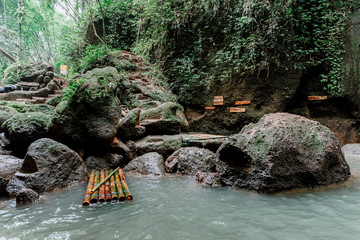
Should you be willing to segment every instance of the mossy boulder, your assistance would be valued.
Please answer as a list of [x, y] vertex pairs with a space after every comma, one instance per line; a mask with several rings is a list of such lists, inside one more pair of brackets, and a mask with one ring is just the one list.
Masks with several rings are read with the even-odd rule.
[[187, 121], [182, 111], [182, 107], [173, 102], [166, 102], [157, 107], [146, 110], [140, 113], [140, 125], [146, 128], [146, 135], [155, 134], [159, 135], [172, 134], [179, 134], [183, 128], [183, 130], [187, 129], [188, 125]]
[[100, 69], [95, 69], [80, 76], [82, 84], [77, 89], [72, 96], [68, 96], [67, 101], [63, 101], [56, 107], [49, 129], [49, 133], [53, 138], [77, 148], [86, 148], [90, 150], [102, 149], [110, 147], [112, 141], [116, 135], [118, 122], [121, 116], [121, 108], [117, 93], [121, 87], [122, 80], [117, 70], [113, 66]]
[[47, 127], [50, 120], [49, 116], [43, 113], [35, 112], [30, 112], [26, 113], [19, 113], [10, 118], [3, 123], [1, 127], [2, 131], [4, 131], [5, 135], [11, 142], [12, 149], [20, 155], [24, 153], [29, 145], [36, 140], [47, 136]]
[[303, 117], [291, 114], [284, 113], [266, 114], [258, 123], [245, 126], [239, 134], [231, 135], [220, 147], [217, 152], [217, 157], [216, 170], [219, 174], [221, 184], [253, 190], [264, 193], [276, 192], [298, 188], [310, 188], [343, 182], [349, 178], [350, 174], [350, 169], [344, 158], [338, 141], [333, 133], [326, 127], [317, 122], [309, 120]]
[[18, 62], [11, 64], [4, 72], [3, 81], [2, 79], [1, 85], [12, 84], [16, 83], [20, 81], [34, 81], [39, 75], [43, 75], [47, 72], [50, 71], [52, 72], [54, 70], [52, 65], [48, 63], [43, 62], [37, 63], [29, 63]]
[[[6, 120], [10, 118], [14, 115], [18, 113], [18, 111], [17, 111], [13, 108], [6, 106], [1, 106], [0, 104], [0, 128], [1, 126]], [[1, 128], [0, 131], [1, 133]]]

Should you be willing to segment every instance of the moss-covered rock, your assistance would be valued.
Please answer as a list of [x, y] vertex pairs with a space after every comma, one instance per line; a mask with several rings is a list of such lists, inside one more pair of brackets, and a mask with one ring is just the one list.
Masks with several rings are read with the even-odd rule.
[[27, 149], [28, 146], [34, 141], [41, 138], [46, 137], [47, 133], [47, 127], [50, 120], [49, 116], [43, 113], [35, 112], [30, 112], [26, 113], [19, 113], [10, 118], [3, 123], [1, 127], [2, 131], [4, 131], [6, 137], [10, 140], [14, 150], [21, 152]]
[[4, 76], [1, 85], [12, 84], [16, 83], [20, 81], [31, 81], [35, 80], [38, 76], [44, 74], [49, 71], [53, 71], [53, 67], [51, 64], [42, 62], [43, 63], [29, 63], [29, 64], [21, 62], [17, 62], [12, 64], [4, 71]]
[[231, 135], [220, 147], [217, 152], [217, 157], [216, 170], [219, 174], [220, 180], [223, 184], [267, 193], [293, 189], [298, 188], [311, 188], [346, 181], [350, 175], [350, 170], [345, 160], [338, 142], [335, 136], [330, 130], [319, 123], [300, 116], [284, 113], [266, 114], [258, 123], [245, 126], [239, 134]]
[[0, 105], [0, 126], [8, 119], [12, 117], [14, 115], [18, 113], [18, 111], [13, 108], [6, 106], [4, 106]]
[[95, 69], [80, 76], [83, 81], [73, 94], [68, 96], [67, 101], [63, 101], [57, 106], [50, 125], [49, 130], [52, 137], [60, 141], [69, 144], [74, 147], [84, 147], [90, 150], [102, 149], [110, 147], [112, 141], [116, 135], [117, 129], [117, 125], [121, 115], [121, 108], [117, 93], [119, 88], [121, 88], [122, 80], [117, 70], [113, 66], [100, 69]]

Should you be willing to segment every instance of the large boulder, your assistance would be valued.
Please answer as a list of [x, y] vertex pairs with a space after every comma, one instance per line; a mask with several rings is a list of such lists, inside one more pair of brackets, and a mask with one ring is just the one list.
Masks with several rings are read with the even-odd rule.
[[165, 163], [166, 171], [170, 173], [175, 172], [184, 175], [195, 175], [198, 171], [207, 172], [215, 172], [215, 166], [216, 154], [207, 149], [205, 149], [194, 147], [185, 147], [187, 148], [182, 148], [173, 153], [171, 156], [167, 158]]
[[123, 163], [123, 155], [108, 153], [101, 157], [95, 156], [91, 156], [87, 158], [86, 157], [85, 163], [87, 168], [89, 172], [93, 170], [99, 170], [104, 169], [115, 168], [119, 166]]
[[240, 133], [229, 137], [221, 146], [217, 152], [217, 164], [216, 169], [219, 175], [221, 183], [225, 185], [254, 190], [263, 193], [268, 193], [299, 188], [311, 188], [346, 181], [350, 175], [350, 170], [348, 165], [345, 160], [338, 142], [334, 134], [330, 130], [319, 123], [300, 116], [284, 113], [266, 114], [258, 123], [245, 126]]
[[27, 147], [34, 141], [38, 139], [46, 137], [47, 133], [47, 128], [49, 121], [49, 116], [43, 113], [35, 112], [30, 112], [26, 113], [20, 113], [15, 115], [3, 123], [1, 127], [2, 131], [4, 131], [6, 137], [10, 140], [14, 150], [21, 152], [26, 151]]
[[14, 176], [11, 179], [7, 187], [7, 191], [10, 196], [16, 196], [19, 191], [25, 188], [30, 188], [39, 193], [53, 190], [57, 188], [65, 187], [71, 184], [86, 181], [88, 174], [85, 164], [81, 157], [75, 152], [66, 146], [51, 139], [43, 138], [36, 141], [30, 145], [20, 170], [16, 172]]
[[126, 171], [134, 172], [143, 174], [152, 175], [158, 175], [163, 176], [165, 172], [164, 164], [164, 160], [162, 156], [155, 152], [151, 152], [153, 153], [148, 153], [134, 159], [127, 164], [124, 169]]
[[151, 108], [140, 113], [140, 125], [146, 128], [146, 135], [157, 134], [157, 135], [168, 134], [179, 134], [182, 129], [187, 130], [188, 124], [180, 106], [173, 102], [166, 102], [154, 108]]
[[112, 67], [108, 67], [101, 69], [95, 69], [79, 77], [84, 80], [76, 91], [73, 96], [68, 96], [69, 99], [60, 103], [56, 109], [49, 128], [50, 135], [55, 139], [61, 142], [65, 142], [73, 147], [80, 148], [86, 147], [89, 150], [96, 149], [109, 148], [113, 139], [116, 135], [118, 122], [121, 116], [120, 102], [117, 96], [117, 92], [120, 87], [122, 79], [116, 69]]
[[145, 127], [137, 125], [136, 122], [138, 117], [138, 113], [139, 109], [133, 109], [128, 112], [126, 116], [120, 120], [118, 126], [117, 135], [123, 140], [128, 140], [130, 139], [135, 140], [140, 138], [145, 135]]
[[163, 135], [161, 136], [156, 135], [152, 136], [148, 136], [135, 142], [135, 148], [138, 156], [151, 152], [157, 152], [163, 156], [165, 159], [169, 156], [175, 151], [181, 148], [182, 144], [182, 137], [179, 135]]
[[17, 158], [13, 156], [9, 155], [0, 155], [0, 195], [6, 195], [6, 187], [8, 183], [15, 173], [17, 171], [21, 168], [23, 161], [23, 159]]

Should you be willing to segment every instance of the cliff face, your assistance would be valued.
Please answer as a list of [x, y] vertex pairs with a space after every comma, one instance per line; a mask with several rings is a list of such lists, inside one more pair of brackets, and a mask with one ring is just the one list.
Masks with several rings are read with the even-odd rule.
[[[317, 66], [304, 70], [282, 71], [271, 69], [267, 79], [256, 76], [250, 76], [243, 78], [234, 76], [221, 81], [214, 80], [210, 82], [208, 89], [203, 92], [201, 104], [186, 104], [186, 113], [192, 130], [226, 134], [239, 132], [243, 126], [251, 122], [258, 121], [265, 113], [282, 112], [295, 113], [320, 122], [334, 131], [339, 140], [341, 145], [348, 143], [360, 141], [359, 133], [359, 98], [360, 68], [360, 11], [356, 10], [348, 20], [345, 37], [345, 55], [343, 65], [344, 74], [342, 79], [343, 91], [339, 96], [331, 96], [324, 89], [327, 85], [320, 80], [324, 70], [323, 66]], [[213, 96], [224, 96], [224, 106], [216, 106], [215, 110], [205, 110], [204, 106], [212, 106]], [[239, 107], [247, 109], [245, 113], [230, 113], [230, 107]], [[309, 101], [308, 96], [327, 96], [328, 100], [314, 101]], [[246, 101], [251, 101], [251, 104], [243, 106], [235, 106], [235, 101]]]

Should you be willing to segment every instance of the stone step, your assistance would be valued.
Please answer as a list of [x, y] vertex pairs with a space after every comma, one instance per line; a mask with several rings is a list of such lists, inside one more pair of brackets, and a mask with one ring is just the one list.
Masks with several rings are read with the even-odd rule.
[[62, 96], [62, 94], [50, 94], [49, 93], [48, 98], [52, 98], [58, 96]]
[[14, 102], [27, 104], [30, 103], [35, 103], [36, 100], [30, 99], [25, 99], [19, 98]]
[[54, 94], [58, 94], [61, 95], [65, 92], [61, 90], [56, 90], [55, 89]]
[[33, 102], [36, 104], [44, 104], [46, 102], [47, 98], [43, 97], [34, 97], [31, 99], [35, 101]]

